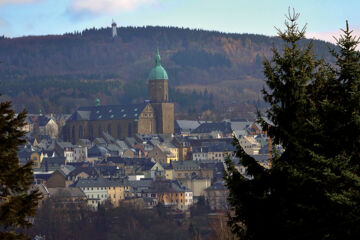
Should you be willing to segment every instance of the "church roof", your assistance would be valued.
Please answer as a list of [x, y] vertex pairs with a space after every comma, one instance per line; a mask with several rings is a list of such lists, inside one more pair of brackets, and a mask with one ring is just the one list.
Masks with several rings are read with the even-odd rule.
[[119, 105], [105, 105], [85, 107], [81, 107], [75, 112], [71, 116], [67, 121], [78, 121], [107, 120], [130, 119], [138, 119], [139, 115], [147, 105], [149, 103], [143, 103], [141, 104]]
[[148, 80], [151, 80], [164, 79], [168, 80], [168, 76], [166, 71], [161, 65], [161, 58], [158, 50], [157, 49], [157, 53], [155, 57], [155, 65], [151, 70], [148, 77]]

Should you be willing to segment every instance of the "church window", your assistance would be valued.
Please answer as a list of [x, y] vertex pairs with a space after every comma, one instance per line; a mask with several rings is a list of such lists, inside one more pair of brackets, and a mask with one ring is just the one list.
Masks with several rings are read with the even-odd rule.
[[98, 119], [101, 119], [102, 117], [102, 115], [100, 115], [99, 114]]
[[91, 125], [88, 126], [89, 138], [92, 139], [93, 139], [93, 126]]
[[121, 112], [124, 112], [124, 109], [121, 109]]
[[75, 126], [73, 126], [72, 129], [72, 140], [74, 144], [75, 142]]
[[121, 136], [121, 126], [122, 125], [118, 124], [117, 129], [117, 136], [120, 140]]
[[136, 113], [133, 115], [136, 117], [139, 115]]
[[131, 136], [132, 134], [132, 127], [130, 123], [128, 125], [128, 136]]
[[83, 128], [81, 124], [79, 127], [79, 138], [82, 138], [83, 136]]
[[96, 114], [99, 114], [101, 112], [98, 110], [97, 109]]
[[110, 117], [110, 118], [114, 118], [114, 117], [113, 113]]
[[128, 114], [124, 114], [123, 117], [125, 118], [127, 115]]
[[137, 111], [139, 109], [135, 108], [134, 111]]
[[112, 113], [112, 109], [111, 110], [110, 108], [109, 113]]

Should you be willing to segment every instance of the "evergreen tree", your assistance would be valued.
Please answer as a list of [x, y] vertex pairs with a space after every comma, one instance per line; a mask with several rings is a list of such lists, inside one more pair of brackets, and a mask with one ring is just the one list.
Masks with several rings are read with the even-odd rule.
[[28, 239], [27, 235], [18, 232], [23, 228], [29, 227], [31, 225], [29, 217], [34, 216], [39, 196], [39, 192], [30, 190], [30, 186], [33, 180], [32, 173], [32, 161], [23, 166], [20, 166], [18, 156], [17, 157], [18, 146], [19, 146], [25, 143], [24, 137], [25, 133], [20, 129], [25, 125], [24, 121], [26, 116], [25, 110], [16, 116], [15, 112], [11, 108], [11, 102], [1, 102], [0, 105], [0, 239]]
[[[265, 60], [264, 66], [267, 88], [263, 90], [264, 100], [271, 105], [266, 114], [271, 124], [259, 119], [273, 143], [282, 145], [284, 151], [281, 155], [274, 153], [272, 160], [272, 169], [267, 169], [258, 164], [252, 157], [247, 155], [236, 140], [237, 156], [245, 167], [250, 178], [246, 178], [240, 174], [230, 160], [226, 160], [227, 168], [225, 179], [230, 192], [229, 201], [233, 208], [229, 222], [234, 232], [245, 239], [356, 239], [359, 235], [359, 192], [360, 180], [358, 172], [354, 171], [359, 164], [359, 146], [355, 136], [349, 133], [351, 128], [356, 133], [360, 128], [355, 123], [359, 122], [353, 107], [360, 104], [355, 99], [342, 95], [347, 92], [356, 98], [359, 93], [354, 85], [359, 83], [348, 84], [346, 79], [355, 79], [349, 76], [358, 76], [358, 60], [355, 53], [349, 54], [349, 49], [344, 48], [345, 44], [355, 51], [355, 44], [346, 42], [355, 40], [349, 36], [339, 40], [341, 50], [338, 56], [339, 71], [332, 70], [320, 60], [314, 60], [310, 45], [300, 49], [297, 43], [305, 36], [305, 28], [299, 30], [296, 21], [299, 15], [289, 13], [286, 23], [287, 30], [283, 32], [279, 31], [279, 36], [286, 42], [281, 54], [274, 48], [271, 61]], [[345, 62], [349, 73], [344, 73], [344, 68], [339, 63]], [[327, 120], [328, 116], [335, 116], [330, 125]], [[347, 115], [348, 119], [343, 119], [339, 113]], [[353, 56], [352, 60], [344, 60], [347, 56]], [[339, 145], [342, 137], [347, 139]], [[354, 124], [349, 127], [349, 118]], [[337, 89], [340, 84], [343, 90]], [[349, 68], [349, 61], [353, 62]], [[345, 142], [351, 146], [344, 146]]]

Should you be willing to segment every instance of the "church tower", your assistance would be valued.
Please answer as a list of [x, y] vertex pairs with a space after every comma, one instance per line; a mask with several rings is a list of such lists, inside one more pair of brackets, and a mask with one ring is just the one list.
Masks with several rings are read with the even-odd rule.
[[157, 133], [162, 134], [174, 134], [174, 103], [169, 102], [168, 91], [168, 76], [166, 70], [162, 67], [161, 63], [161, 59], [158, 49], [155, 58], [155, 66], [151, 70], [149, 74], [148, 79], [149, 98], [153, 107], [155, 111], [156, 117], [156, 123]]

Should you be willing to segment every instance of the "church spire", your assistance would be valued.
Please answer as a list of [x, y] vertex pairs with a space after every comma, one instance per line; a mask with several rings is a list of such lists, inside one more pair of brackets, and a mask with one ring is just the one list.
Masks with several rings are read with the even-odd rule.
[[157, 48], [157, 52], [155, 56], [155, 66], [161, 66], [161, 58], [159, 52], [159, 48]]

